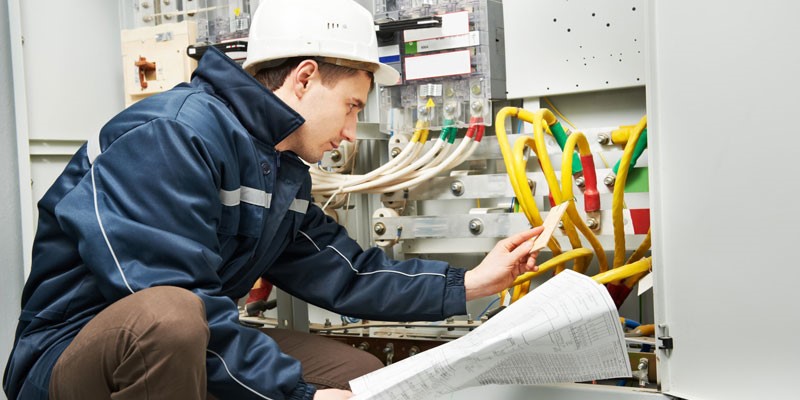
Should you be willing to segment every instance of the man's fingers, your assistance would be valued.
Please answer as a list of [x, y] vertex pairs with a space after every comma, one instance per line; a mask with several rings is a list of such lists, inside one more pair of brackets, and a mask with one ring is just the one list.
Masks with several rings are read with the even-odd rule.
[[506, 248], [510, 251], [510, 250], [519, 246], [535, 236], [539, 235], [544, 229], [542, 226], [521, 232], [510, 237], [506, 239], [510, 245], [511, 246]]

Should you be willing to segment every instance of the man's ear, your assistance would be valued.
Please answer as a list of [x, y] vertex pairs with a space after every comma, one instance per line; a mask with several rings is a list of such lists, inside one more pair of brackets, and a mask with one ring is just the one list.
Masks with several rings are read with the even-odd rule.
[[309, 89], [310, 85], [314, 84], [314, 80], [319, 78], [319, 67], [316, 61], [308, 59], [302, 61], [291, 74], [293, 80], [292, 85], [295, 96], [299, 99], [302, 98]]

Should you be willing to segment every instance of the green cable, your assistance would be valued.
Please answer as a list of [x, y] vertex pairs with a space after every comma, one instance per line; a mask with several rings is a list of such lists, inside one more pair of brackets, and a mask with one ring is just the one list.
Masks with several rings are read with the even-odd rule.
[[[567, 139], [567, 135], [560, 123], [561, 122], [557, 122], [549, 127], [554, 137], [563, 152]], [[573, 175], [582, 172], [582, 165], [580, 161], [579, 155], [577, 153], [573, 153]]]
[[[645, 127], [642, 131], [638, 139], [634, 148], [633, 153], [630, 164], [630, 169], [633, 169], [638, 160], [643, 153], [647, 146], [647, 130]], [[614, 166], [612, 171], [616, 176], [621, 161], [621, 157]]]

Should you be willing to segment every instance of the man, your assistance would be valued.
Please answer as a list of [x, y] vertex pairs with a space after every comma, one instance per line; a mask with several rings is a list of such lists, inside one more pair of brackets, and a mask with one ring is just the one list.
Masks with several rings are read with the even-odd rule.
[[477, 268], [467, 272], [437, 261], [390, 261], [380, 249], [363, 250], [310, 201], [311, 180], [303, 160], [314, 162], [342, 140], [355, 140], [356, 115], [364, 105], [373, 81], [392, 84], [398, 76], [379, 61], [370, 13], [350, 0], [263, 1], [254, 17], [246, 70], [255, 74], [255, 79], [222, 54], [211, 49], [200, 62], [191, 82], [140, 102], [116, 116], [76, 154], [39, 204], [40, 218], [34, 249], [32, 271], [25, 287], [15, 345], [4, 375], [4, 388], [10, 399], [203, 399], [209, 393], [219, 399], [337, 399], [351, 396], [347, 390], [315, 388], [338, 386], [306, 381], [300, 362], [282, 352], [279, 343], [259, 331], [239, 325], [236, 299], [244, 296], [259, 276], [311, 303], [348, 315], [397, 320], [437, 320], [465, 312], [465, 301], [503, 290], [521, 273], [534, 269], [534, 258], [527, 255], [534, 229], [500, 242]]

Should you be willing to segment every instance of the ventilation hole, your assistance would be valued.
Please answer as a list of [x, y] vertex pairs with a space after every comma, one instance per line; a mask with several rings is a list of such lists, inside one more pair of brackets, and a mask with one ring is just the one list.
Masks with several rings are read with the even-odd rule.
[[577, 83], [575, 86], [576, 88], [580, 86], [578, 84]]
[[619, 62], [622, 62], [622, 59], [619, 59]]
[[557, 22], [557, 18], [555, 18], [554, 17], [553, 22]]
[[571, 29], [569, 28], [567, 28], [567, 32], [571, 32]]
[[545, 89], [549, 91], [551, 89], [548, 87]]
[[587, 66], [587, 63], [584, 63], [584, 66]]
[[607, 23], [606, 26], [609, 27], [610, 27], [610, 23]]
[[609, 84], [609, 81], [605, 81], [606, 84]]
[[640, 81], [640, 78], [636, 78], [637, 81]]
[[634, 41], [635, 42], [637, 42], [639, 40], [635, 38]]
[[593, 13], [591, 14], [593, 18], [594, 17], [596, 16], [596, 13]]
[[582, 49], [584, 47], [582, 45], [578, 47]]
[[633, 6], [632, 11], [636, 11], [636, 7], [634, 7]]

